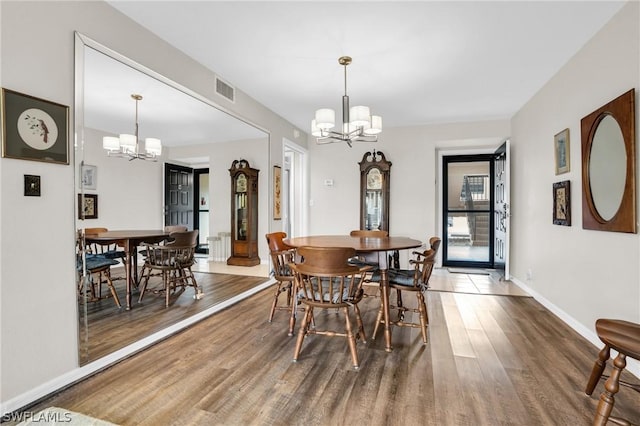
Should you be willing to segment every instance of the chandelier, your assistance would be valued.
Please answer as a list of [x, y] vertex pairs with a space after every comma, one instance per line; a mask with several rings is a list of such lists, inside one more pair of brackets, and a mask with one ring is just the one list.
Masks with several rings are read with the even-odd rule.
[[373, 142], [377, 141], [377, 134], [382, 131], [382, 120], [381, 116], [371, 115], [369, 107], [365, 106], [359, 106], [349, 107], [349, 98], [347, 94], [347, 66], [352, 62], [352, 58], [348, 56], [343, 56], [338, 59], [339, 64], [344, 66], [344, 81], [345, 91], [342, 101], [342, 127], [341, 131], [336, 131], [330, 130], [335, 127], [335, 110], [328, 108], [318, 109], [315, 114], [315, 119], [312, 120], [311, 129], [312, 135], [316, 137], [318, 144], [324, 144], [340, 142], [345, 142], [351, 147], [353, 142]]
[[107, 152], [107, 156], [126, 158], [130, 161], [136, 159], [157, 161], [157, 157], [161, 155], [162, 149], [161, 140], [156, 138], [145, 138], [145, 151], [141, 152], [139, 137], [138, 110], [138, 102], [144, 98], [138, 94], [132, 94], [131, 96], [135, 101], [136, 105], [135, 114], [135, 132], [133, 135], [129, 134], [120, 134], [119, 137], [107, 136], [103, 137], [103, 147]]

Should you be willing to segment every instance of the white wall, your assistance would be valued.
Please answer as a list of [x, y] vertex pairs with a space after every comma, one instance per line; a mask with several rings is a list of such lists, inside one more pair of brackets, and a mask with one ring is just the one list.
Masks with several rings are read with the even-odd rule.
[[[51, 164], [2, 158], [0, 163], [0, 251], [2, 258], [0, 273], [0, 361], [2, 413], [16, 409], [89, 372], [90, 367], [78, 368], [78, 328], [75, 286], [75, 203], [74, 166]], [[293, 134], [295, 127], [256, 102], [237, 88], [235, 104], [215, 94], [214, 74], [201, 65], [142, 28], [102, 1], [78, 1], [60, 2], [44, 1], [24, 2], [0, 1], [0, 36], [1, 40], [0, 83], [3, 87], [70, 106], [70, 135], [74, 128], [74, 30], [79, 32], [219, 104], [269, 132], [272, 140], [279, 141]], [[22, 185], [23, 174], [41, 175], [42, 181], [42, 197], [24, 197]], [[282, 158], [282, 145], [272, 142], [268, 158]], [[271, 222], [269, 226], [278, 226], [279, 222]], [[71, 165], [74, 160], [71, 148]]]
[[[162, 158], [155, 162], [138, 160], [130, 161], [126, 159], [114, 157], [108, 157], [102, 147], [102, 137], [106, 135], [113, 136], [97, 130], [85, 128], [84, 137], [84, 163], [97, 166], [97, 186], [95, 190], [85, 190], [85, 194], [98, 194], [98, 219], [76, 220], [78, 228], [101, 227], [109, 229], [162, 229], [164, 220], [163, 213], [163, 163]], [[76, 182], [80, 181], [77, 176]]]
[[[524, 282], [528, 270], [532, 271], [533, 278], [525, 283], [535, 292], [576, 322], [575, 326], [593, 332], [595, 319], [602, 317], [621, 318], [640, 323], [640, 248], [638, 235], [587, 230], [582, 229], [580, 119], [632, 88], [636, 89], [636, 136], [638, 132], [640, 108], [638, 100], [640, 85], [640, 2], [630, 2], [522, 108], [512, 121], [513, 136], [512, 143], [512, 228], [514, 232], [512, 240], [512, 273]], [[552, 225], [552, 182], [571, 180], [571, 227]], [[570, 129], [570, 173], [555, 176], [553, 136], [565, 128]]]

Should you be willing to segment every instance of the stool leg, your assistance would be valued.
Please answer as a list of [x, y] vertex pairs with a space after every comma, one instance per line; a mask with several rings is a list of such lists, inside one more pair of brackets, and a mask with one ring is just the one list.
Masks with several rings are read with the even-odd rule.
[[598, 355], [598, 359], [596, 360], [591, 373], [585, 392], [588, 396], [592, 394], [606, 367], [606, 363], [610, 356], [610, 349], [608, 345], [605, 345]]
[[593, 424], [595, 426], [605, 426], [609, 418], [615, 402], [615, 395], [619, 390], [619, 383], [621, 372], [626, 366], [626, 356], [621, 353], [614, 359], [612, 373], [605, 383], [605, 391], [601, 394]]

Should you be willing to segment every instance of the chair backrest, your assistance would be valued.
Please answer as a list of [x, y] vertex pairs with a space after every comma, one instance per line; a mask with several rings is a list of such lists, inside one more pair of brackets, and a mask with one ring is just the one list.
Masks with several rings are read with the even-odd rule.
[[356, 237], [377, 238], [383, 238], [388, 237], [388, 231], [380, 230], [354, 230], [350, 232], [350, 236]]
[[300, 247], [297, 252], [303, 257], [304, 262], [290, 265], [294, 272], [297, 288], [299, 289], [298, 298], [306, 303], [322, 307], [331, 307], [344, 306], [348, 303], [356, 303], [363, 297], [362, 284], [364, 278], [363, 269], [348, 264], [348, 259], [356, 255], [355, 249], [338, 247]]
[[429, 239], [430, 248], [436, 252], [436, 255], [438, 251], [441, 243], [441, 239], [439, 237], [435, 237], [435, 236]]
[[437, 251], [430, 248], [421, 253], [416, 253], [416, 258], [409, 261], [409, 263], [415, 266], [414, 275], [414, 287], [421, 287], [425, 289], [428, 287], [428, 283], [432, 273], [435, 262]]
[[[111, 252], [115, 252], [119, 246], [117, 242], [100, 242], [96, 241], [87, 245], [86, 249], [88, 253], [95, 254], [105, 254]], [[85, 235], [94, 235], [99, 234], [104, 232], [108, 232], [108, 229], [103, 227], [95, 227], [91, 228], [85, 228], [84, 231]]]
[[285, 232], [274, 232], [265, 235], [268, 245], [272, 262], [273, 273], [276, 280], [281, 281], [293, 281], [293, 274], [288, 265], [295, 262], [296, 249], [282, 242], [287, 235]]
[[169, 236], [171, 240], [166, 244], [176, 247], [196, 247], [198, 239], [198, 235], [199, 231], [197, 229], [192, 231], [184, 231], [170, 232]]
[[169, 233], [176, 232], [184, 232], [188, 231], [188, 227], [187, 226], [179, 225], [170, 225], [164, 227], [164, 231]]

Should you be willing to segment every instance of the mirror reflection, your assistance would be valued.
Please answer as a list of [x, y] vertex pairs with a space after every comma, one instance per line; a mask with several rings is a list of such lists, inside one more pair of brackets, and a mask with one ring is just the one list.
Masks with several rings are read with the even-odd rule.
[[[266, 267], [227, 269], [226, 264], [230, 227], [230, 189], [228, 169], [234, 159], [246, 158], [269, 173], [269, 138], [267, 133], [219, 109], [168, 80], [147, 72], [132, 61], [108, 55], [109, 50], [84, 37], [85, 42], [77, 51], [76, 61], [83, 65], [83, 75], [78, 76], [76, 91], [85, 95], [76, 103], [76, 124], [79, 136], [75, 154], [78, 193], [93, 203], [92, 216], [86, 215], [80, 207], [75, 218], [79, 235], [107, 232], [144, 232], [156, 235], [150, 243], [165, 244], [167, 238], [158, 238], [158, 233], [165, 233], [165, 225], [184, 225], [189, 230], [198, 229], [195, 263], [192, 267], [200, 294], [196, 294], [193, 287], [175, 287], [166, 301], [162, 277], [152, 273], [143, 301], [139, 303], [139, 273], [146, 259], [142, 239], [137, 248], [124, 244], [135, 240], [123, 239], [97, 244], [91, 239], [79, 239], [79, 253], [86, 255], [87, 274], [80, 273], [77, 284], [80, 316], [80, 365], [90, 362], [181, 322], [266, 281], [268, 272]], [[123, 134], [138, 136], [138, 152], [146, 153], [150, 150], [159, 156], [155, 160], [138, 158], [110, 156], [103, 143], [105, 137], [112, 143], [125, 141]], [[96, 270], [87, 258], [104, 250], [115, 253], [111, 263]], [[131, 278], [127, 280], [122, 253], [129, 247], [131, 254]], [[267, 232], [268, 212], [261, 211], [259, 232]], [[268, 194], [266, 177], [261, 183], [261, 194]], [[131, 309], [126, 309], [129, 292]]]
[[616, 120], [610, 115], [606, 115], [599, 123], [592, 142], [589, 169], [591, 192], [594, 204], [598, 213], [603, 219], [608, 221], [616, 214], [624, 193], [626, 177], [626, 152], [622, 132]]

